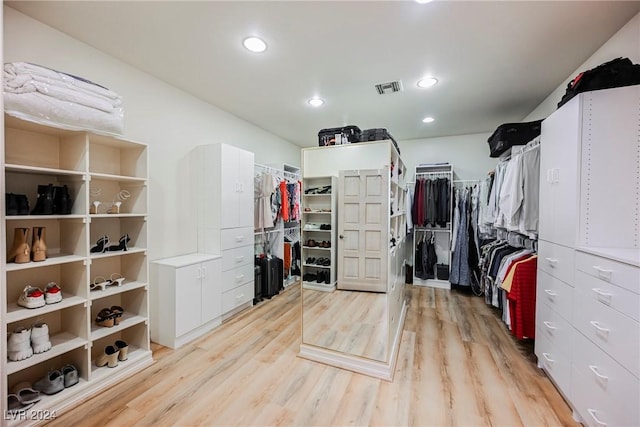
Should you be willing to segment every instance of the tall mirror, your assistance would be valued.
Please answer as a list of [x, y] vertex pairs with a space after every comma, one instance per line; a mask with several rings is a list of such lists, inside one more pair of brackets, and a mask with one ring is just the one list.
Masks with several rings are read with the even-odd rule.
[[386, 379], [390, 379], [401, 332], [404, 312], [404, 283], [405, 245], [404, 192], [398, 178], [401, 174], [399, 157], [390, 142], [379, 142], [304, 149], [302, 155], [302, 210], [301, 237], [303, 270], [302, 293], [302, 333], [301, 356]]

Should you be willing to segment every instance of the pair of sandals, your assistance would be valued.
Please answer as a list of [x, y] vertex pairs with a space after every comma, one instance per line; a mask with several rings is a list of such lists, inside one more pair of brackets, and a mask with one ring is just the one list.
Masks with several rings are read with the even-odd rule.
[[24, 382], [18, 384], [13, 388], [13, 392], [7, 395], [8, 400], [7, 413], [12, 414], [23, 412], [29, 409], [34, 405], [41, 400], [41, 395], [39, 391], [32, 388], [29, 383]]
[[307, 264], [317, 265], [322, 266], [330, 266], [330, 259], [321, 257], [316, 259], [317, 258], [309, 257], [311, 258], [307, 258], [306, 263]]
[[306, 242], [304, 246], [309, 247], [331, 248], [331, 242], [329, 241], [316, 242], [315, 240], [311, 239]]
[[115, 305], [110, 308], [105, 308], [100, 311], [97, 315], [95, 320], [97, 325], [105, 327], [112, 327], [120, 324], [121, 318], [125, 310], [120, 306], [115, 306]]
[[118, 273], [114, 273], [110, 275], [110, 279], [106, 279], [102, 276], [97, 276], [93, 282], [90, 286], [90, 290], [92, 291], [100, 289], [100, 290], [104, 291], [107, 286], [116, 286], [121, 287], [125, 279], [125, 277]]
[[310, 188], [306, 190], [305, 189], [305, 194], [330, 194], [331, 188], [330, 184], [329, 186], [326, 186], [314, 188]]

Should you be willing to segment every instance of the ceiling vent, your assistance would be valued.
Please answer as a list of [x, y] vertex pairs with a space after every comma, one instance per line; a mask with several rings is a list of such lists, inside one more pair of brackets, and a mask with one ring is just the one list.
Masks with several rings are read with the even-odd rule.
[[399, 81], [394, 81], [385, 83], [377, 84], [375, 86], [378, 93], [378, 94], [382, 95], [389, 94], [397, 92], [402, 91], [402, 85], [401, 81], [397, 80]]

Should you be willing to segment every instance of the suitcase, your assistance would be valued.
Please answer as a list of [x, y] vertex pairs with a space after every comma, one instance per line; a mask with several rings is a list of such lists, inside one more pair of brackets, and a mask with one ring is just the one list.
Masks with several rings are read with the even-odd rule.
[[487, 140], [490, 148], [490, 157], [497, 158], [507, 150], [515, 145], [524, 145], [541, 134], [541, 126], [542, 120], [518, 123], [508, 123], [500, 125]]
[[330, 128], [320, 130], [318, 134], [318, 140], [319, 146], [339, 145], [343, 144], [360, 142], [361, 136], [361, 131], [359, 127], [351, 125], [342, 127]]
[[282, 274], [282, 268], [283, 264], [281, 259], [275, 257], [269, 258], [265, 257], [260, 259], [261, 277], [261, 293], [263, 298], [269, 299], [279, 293], [280, 286], [282, 286], [283, 279]]
[[277, 257], [272, 258], [275, 260], [276, 266], [276, 276], [277, 290], [276, 295], [279, 291], [284, 289], [284, 260]]
[[640, 65], [632, 63], [629, 58], [618, 58], [602, 64], [594, 68], [578, 74], [572, 81], [568, 83], [566, 91], [558, 104], [558, 109], [575, 96], [583, 92], [640, 84]]
[[390, 133], [388, 132], [386, 128], [374, 128], [372, 129], [367, 129], [363, 130], [361, 135], [360, 142], [376, 141], [385, 140], [391, 140], [400, 155], [400, 150], [397, 143]]
[[256, 259], [254, 269], [254, 296], [253, 303], [254, 305], [263, 300], [262, 295], [262, 278], [261, 274], [262, 270], [259, 264], [259, 259]]
[[436, 267], [436, 271], [437, 279], [442, 280], [449, 280], [449, 265], [443, 264], [437, 264]]

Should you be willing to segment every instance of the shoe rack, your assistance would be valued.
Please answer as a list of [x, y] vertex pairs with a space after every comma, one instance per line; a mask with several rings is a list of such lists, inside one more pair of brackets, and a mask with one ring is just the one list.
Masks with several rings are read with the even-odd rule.
[[[39, 262], [14, 263], [3, 259], [1, 263], [4, 300], [2, 304], [2, 327], [7, 336], [18, 327], [30, 327], [37, 322], [47, 322], [52, 346], [50, 350], [17, 362], [7, 360], [7, 345], [2, 345], [2, 408], [6, 407], [8, 394], [16, 384], [26, 381], [32, 384], [52, 370], [71, 364], [78, 368], [79, 383], [53, 395], [45, 395], [30, 411], [62, 412], [65, 408], [84, 400], [152, 363], [148, 321], [149, 306], [148, 296], [147, 222], [148, 186], [147, 146], [141, 143], [80, 131], [69, 131], [36, 124], [5, 116], [4, 184], [6, 193], [26, 194], [30, 208], [29, 215], [6, 215], [5, 210], [0, 212], [5, 229], [7, 255], [11, 252], [16, 227], [28, 229], [27, 242], [30, 246], [34, 227], [46, 227], [46, 260]], [[67, 186], [73, 205], [69, 214], [32, 214], [38, 194], [38, 186], [48, 185]], [[18, 298], [27, 284], [43, 289], [51, 281], [62, 287], [63, 300], [33, 310], [17, 305]], [[95, 361], [104, 354], [105, 348], [119, 340], [128, 343], [128, 358], [112, 368], [97, 366]], [[100, 310], [120, 305], [124, 310], [117, 325], [110, 327], [97, 326], [95, 319]], [[92, 284], [99, 276], [107, 278], [124, 276], [121, 286], [108, 286], [101, 290], [91, 290]], [[102, 236], [108, 236], [114, 250], [97, 253], [90, 252]], [[2, 425], [33, 424], [27, 410], [27, 417], [3, 417]], [[122, 235], [129, 235], [127, 250], [116, 250]]]
[[[304, 178], [302, 195], [301, 252], [303, 288], [331, 292], [336, 289], [337, 275], [336, 261], [337, 247], [336, 231], [337, 225], [337, 178], [332, 176]], [[329, 265], [325, 262], [318, 263], [318, 259], [324, 260], [329, 259]], [[318, 279], [318, 275], [328, 275], [328, 284], [327, 277]], [[316, 279], [312, 281], [314, 274]]]

